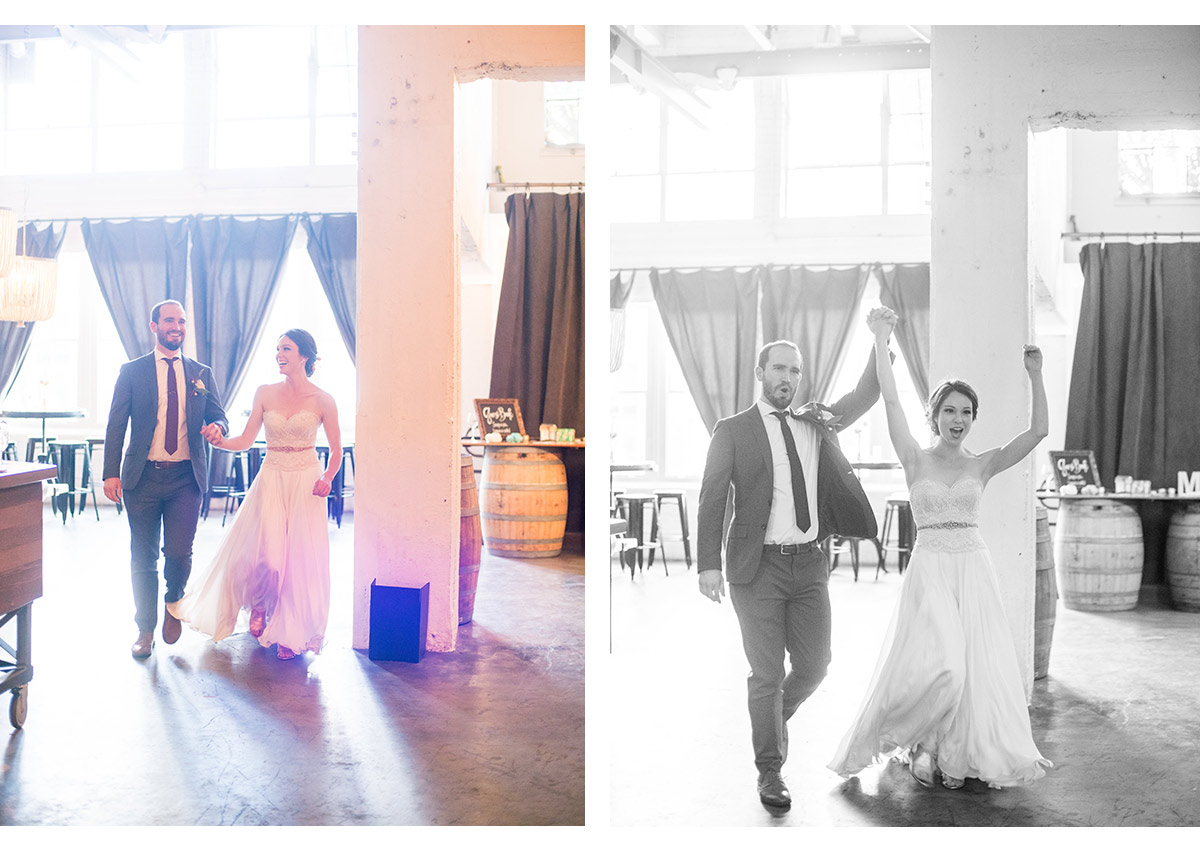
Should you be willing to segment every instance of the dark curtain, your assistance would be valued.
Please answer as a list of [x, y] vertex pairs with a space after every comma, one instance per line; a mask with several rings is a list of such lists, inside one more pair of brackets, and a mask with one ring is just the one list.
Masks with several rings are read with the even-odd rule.
[[210, 366], [223, 400], [233, 400], [245, 375], [250, 358], [263, 327], [297, 223], [297, 216], [290, 216], [239, 220], [231, 216], [193, 218], [191, 260], [194, 318], [190, 330], [195, 340], [198, 360]]
[[498, 309], [489, 393], [495, 398], [518, 398], [526, 431], [536, 434], [540, 422], [576, 429], [577, 438], [585, 435], [584, 332], [584, 198], [582, 194], [533, 193], [509, 195], [505, 205], [509, 236]]
[[809, 400], [823, 401], [830, 391], [850, 341], [870, 269], [866, 265], [840, 269], [801, 267], [766, 267], [762, 269], [762, 303], [763, 343], [788, 339], [799, 346], [803, 360], [802, 381], [795, 398], [797, 406]]
[[622, 282], [621, 275], [619, 271], [610, 281], [610, 315], [609, 319], [610, 335], [610, 358], [609, 371], [614, 372], [620, 369], [622, 363], [625, 337], [625, 307], [632, 289], [635, 272], [630, 274], [628, 282]]
[[[22, 327], [16, 322], [0, 321], [0, 399], [5, 398], [16, 380], [29, 348], [35, 323], [29, 322]], [[53, 223], [43, 228], [28, 223], [17, 230], [16, 253], [25, 256], [52, 259], [58, 256], [66, 231], [65, 223], [56, 228]]]
[[900, 318], [894, 334], [907, 365], [913, 384], [922, 400], [928, 399], [930, 391], [929, 371], [930, 353], [929, 333], [930, 293], [930, 265], [926, 263], [901, 264], [890, 267], [879, 266], [882, 305], [894, 309]]
[[159, 302], [170, 298], [185, 304], [188, 219], [158, 219], [117, 221], [84, 219], [81, 224], [84, 241], [100, 288], [127, 356], [132, 359], [144, 354], [153, 347], [148, 327], [151, 308]]
[[1071, 380], [1064, 445], [1068, 449], [1093, 449], [1103, 484], [1111, 489], [1116, 474], [1151, 480], [1153, 487], [1176, 487], [1177, 472], [1197, 470], [1200, 453], [1200, 343], [1196, 330], [1200, 321], [1200, 244], [1137, 244], [1084, 245], [1080, 257], [1084, 282]]
[[328, 299], [344, 342], [354, 363], [356, 354], [355, 344], [356, 326], [356, 214], [332, 215], [313, 215], [305, 214], [302, 219], [308, 238], [308, 251]]
[[748, 407], [755, 400], [755, 382], [758, 284], [755, 270], [703, 269], [698, 271], [652, 270], [650, 276], [655, 299], [666, 331], [690, 391], [710, 434], [718, 421]]

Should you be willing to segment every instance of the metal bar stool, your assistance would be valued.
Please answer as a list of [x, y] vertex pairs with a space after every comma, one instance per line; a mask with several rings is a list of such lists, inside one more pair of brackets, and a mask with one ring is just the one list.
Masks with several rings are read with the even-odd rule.
[[210, 455], [208, 469], [209, 489], [201, 503], [201, 517], [207, 520], [211, 499], [225, 497], [225, 503], [222, 516], [223, 528], [227, 517], [239, 507], [247, 489], [247, 483], [245, 463], [249, 456], [247, 451], [232, 452], [215, 448]]
[[[908, 494], [894, 494], [887, 499], [884, 521], [880, 537], [880, 553], [876, 577], [881, 569], [886, 572], [886, 555], [889, 551], [897, 553], [899, 570], [902, 575], [906, 568], [915, 542], [915, 525], [911, 512]], [[892, 545], [891, 536], [894, 526], [896, 534], [896, 543]]]
[[[690, 570], [692, 563], [690, 548], [685, 492], [681, 490], [654, 490], [656, 508], [651, 531], [651, 539], [660, 543], [667, 540], [676, 541], [682, 541], [687, 568]], [[680, 534], [660, 535], [659, 522], [664, 502], [674, 502], [678, 509]], [[663, 554], [664, 570], [666, 562], [665, 548], [663, 548]], [[654, 556], [651, 552], [651, 564]]]
[[857, 583], [859, 571], [859, 557], [858, 546], [861, 539], [857, 538], [837, 536], [831, 536], [826, 538], [822, 545], [830, 565], [829, 569], [830, 573], [838, 567], [840, 556], [844, 553], [850, 553], [854, 580]]
[[[655, 495], [648, 493], [623, 493], [618, 498], [622, 513], [628, 524], [627, 536], [636, 540], [636, 545], [629, 547], [622, 552], [622, 564], [626, 562], [625, 553], [631, 551], [636, 552], [636, 563], [638, 570], [642, 569], [644, 552], [646, 555], [646, 563], [652, 566], [655, 549], [661, 549], [661, 543], [652, 539], [648, 541], [645, 536], [645, 510], [648, 505], [652, 513], [651, 529], [656, 529], [658, 521]], [[632, 579], [634, 571], [634, 555], [628, 558]], [[666, 569], [664, 556], [664, 571]]]
[[3, 449], [2, 456], [5, 460], [17, 461], [19, 460], [16, 452], [16, 447], [15, 443], [10, 441]]
[[[26, 445], [26, 455], [25, 460], [28, 464], [38, 460], [44, 463], [49, 463], [49, 444], [54, 442], [58, 439], [52, 436], [44, 438], [36, 435], [28, 438]], [[36, 446], [40, 451], [35, 450]]]
[[[336, 521], [338, 528], [340, 528], [344, 507], [344, 498], [354, 496], [354, 443], [344, 444], [342, 449], [343, 459], [341, 466], [331, 483], [331, 490], [327, 500], [327, 517]], [[317, 446], [317, 452], [323, 463], [328, 463], [329, 447], [325, 446]], [[346, 483], [346, 475], [347, 464], [350, 470], [350, 484]]]
[[[52, 512], [56, 509], [62, 513], [64, 525], [66, 521], [68, 506], [73, 517], [76, 512], [75, 496], [79, 496], [79, 514], [85, 511], [88, 495], [91, 495], [96, 518], [100, 520], [91, 472], [89, 446], [86, 441], [51, 441], [49, 447], [51, 462], [58, 467], [57, 482], [52, 485]], [[76, 453], [82, 455], [82, 464], [76, 465]]]

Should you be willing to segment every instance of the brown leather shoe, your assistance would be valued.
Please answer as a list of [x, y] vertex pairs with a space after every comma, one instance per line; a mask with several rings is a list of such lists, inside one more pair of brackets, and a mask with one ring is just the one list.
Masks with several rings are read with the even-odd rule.
[[758, 780], [758, 790], [761, 802], [772, 807], [786, 808], [791, 806], [791, 796], [778, 770], [768, 770], [761, 773]]
[[176, 643], [180, 637], [181, 633], [181, 622], [168, 611], [164, 612], [164, 619], [162, 629], [162, 636], [165, 643], [170, 644]]
[[134, 658], [142, 659], [150, 656], [154, 643], [154, 639], [153, 632], [140, 632], [137, 640], [132, 647], [132, 654]]

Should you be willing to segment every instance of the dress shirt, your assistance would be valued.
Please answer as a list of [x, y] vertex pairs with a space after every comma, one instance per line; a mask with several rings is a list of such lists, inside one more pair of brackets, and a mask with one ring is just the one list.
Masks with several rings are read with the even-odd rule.
[[767, 434], [771, 449], [774, 471], [773, 495], [765, 540], [767, 544], [798, 544], [816, 540], [818, 535], [817, 508], [817, 477], [819, 465], [820, 437], [812, 427], [790, 416], [785, 420], [794, 437], [803, 472], [811, 522], [810, 528], [803, 532], [796, 523], [790, 464], [779, 420], [775, 415], [777, 409], [760, 398], [757, 403]]
[[165, 449], [165, 427], [167, 404], [167, 357], [156, 347], [154, 351], [157, 376], [157, 419], [154, 434], [148, 456], [150, 461], [178, 461], [190, 459], [190, 454], [188, 445], [186, 420], [187, 390], [181, 352], [175, 353], [174, 371], [178, 394], [178, 439], [176, 453], [168, 454]]

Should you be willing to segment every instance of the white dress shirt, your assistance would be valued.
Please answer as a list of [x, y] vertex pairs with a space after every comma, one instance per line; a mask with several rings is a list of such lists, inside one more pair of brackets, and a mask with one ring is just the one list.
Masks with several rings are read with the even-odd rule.
[[817, 510], [817, 478], [819, 466], [820, 437], [812, 426], [789, 416], [785, 421], [793, 435], [803, 471], [811, 524], [808, 530], [802, 531], [796, 523], [795, 506], [791, 483], [791, 466], [776, 409], [760, 397], [756, 403], [762, 416], [771, 448], [774, 471], [773, 495], [765, 540], [766, 544], [799, 544], [816, 540], [818, 533]]
[[154, 351], [157, 374], [158, 395], [157, 418], [154, 434], [148, 456], [150, 461], [178, 461], [190, 459], [187, 435], [186, 417], [187, 389], [184, 373], [182, 353], [175, 353], [174, 373], [178, 394], [178, 435], [177, 448], [174, 454], [167, 453], [165, 447], [165, 428], [167, 404], [167, 357], [156, 347]]

